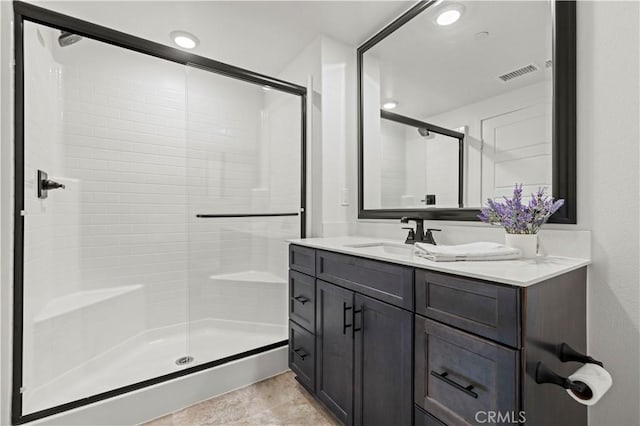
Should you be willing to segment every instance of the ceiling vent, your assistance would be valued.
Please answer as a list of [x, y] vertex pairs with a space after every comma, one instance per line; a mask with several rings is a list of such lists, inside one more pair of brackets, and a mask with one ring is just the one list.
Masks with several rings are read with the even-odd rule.
[[533, 72], [538, 70], [537, 66], [531, 64], [515, 70], [504, 74], [498, 77], [504, 82], [514, 79]]

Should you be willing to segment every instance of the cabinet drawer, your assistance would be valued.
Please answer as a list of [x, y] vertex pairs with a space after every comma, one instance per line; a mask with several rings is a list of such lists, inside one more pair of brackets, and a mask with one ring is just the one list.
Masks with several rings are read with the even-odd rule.
[[317, 278], [327, 281], [386, 302], [409, 310], [413, 310], [413, 273], [411, 268], [398, 265], [351, 256], [322, 251], [316, 251], [316, 268]]
[[422, 270], [416, 270], [415, 276], [416, 313], [429, 317], [481, 336], [515, 347], [520, 347], [520, 303], [518, 289], [511, 287], [491, 284], [475, 280]]
[[415, 403], [427, 411], [448, 424], [476, 424], [475, 413], [491, 411], [506, 413], [517, 413], [519, 396], [518, 372], [519, 364], [519, 351], [508, 348], [425, 318], [416, 317], [415, 326]]
[[289, 345], [289, 366], [293, 372], [297, 375], [298, 380], [312, 392], [315, 390], [315, 337], [306, 330], [290, 320]]
[[289, 294], [290, 298], [289, 305], [290, 320], [291, 319], [311, 332], [315, 332], [315, 278], [292, 270], [289, 270]]
[[414, 412], [414, 422], [415, 426], [447, 426], [441, 422], [430, 414], [423, 410], [419, 407], [415, 405]]
[[289, 262], [290, 268], [308, 275], [314, 276], [316, 270], [315, 249], [295, 245], [291, 244], [289, 248]]

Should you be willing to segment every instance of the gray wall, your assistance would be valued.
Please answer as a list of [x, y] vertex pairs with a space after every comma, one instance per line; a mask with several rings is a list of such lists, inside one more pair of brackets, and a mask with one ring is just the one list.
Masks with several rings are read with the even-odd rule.
[[639, 328], [640, 295], [639, 290], [640, 233], [639, 228], [639, 123], [639, 61], [640, 4], [636, 1], [622, 2], [597, 2], [581, 1], [578, 5], [578, 216], [579, 228], [592, 230], [592, 248], [593, 264], [589, 271], [589, 336], [589, 350], [593, 356], [603, 361], [614, 377], [613, 389], [597, 404], [589, 410], [590, 425], [640, 425]]

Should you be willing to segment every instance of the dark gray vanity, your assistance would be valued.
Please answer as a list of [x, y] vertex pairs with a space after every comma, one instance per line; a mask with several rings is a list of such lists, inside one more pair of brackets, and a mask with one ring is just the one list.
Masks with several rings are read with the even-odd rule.
[[295, 244], [290, 244], [290, 340], [289, 363], [299, 382], [343, 423], [349, 425], [461, 425], [472, 424], [587, 425], [587, 407], [575, 403], [560, 386], [536, 383], [534, 377], [538, 361], [565, 378], [581, 364], [559, 361], [557, 347], [564, 342], [583, 353], [586, 348], [586, 266], [580, 266], [528, 286], [510, 285], [402, 264]]

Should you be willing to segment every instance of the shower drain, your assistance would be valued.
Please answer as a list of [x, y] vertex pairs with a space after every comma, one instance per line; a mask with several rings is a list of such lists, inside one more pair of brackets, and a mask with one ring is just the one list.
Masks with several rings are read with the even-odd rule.
[[184, 356], [179, 358], [174, 362], [178, 365], [185, 365], [190, 363], [194, 361], [194, 358], [191, 356]]

